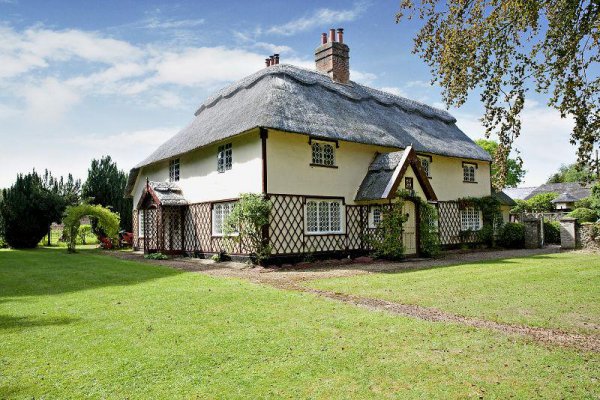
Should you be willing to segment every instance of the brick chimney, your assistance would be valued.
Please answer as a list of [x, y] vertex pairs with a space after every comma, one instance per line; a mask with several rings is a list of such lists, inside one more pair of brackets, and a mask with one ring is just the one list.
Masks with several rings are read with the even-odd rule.
[[329, 38], [325, 32], [321, 37], [321, 45], [315, 51], [316, 70], [326, 73], [331, 77], [333, 81], [344, 84], [349, 82], [350, 75], [349, 66], [349, 47], [343, 43], [343, 28], [337, 29], [337, 38], [335, 29], [330, 29]]

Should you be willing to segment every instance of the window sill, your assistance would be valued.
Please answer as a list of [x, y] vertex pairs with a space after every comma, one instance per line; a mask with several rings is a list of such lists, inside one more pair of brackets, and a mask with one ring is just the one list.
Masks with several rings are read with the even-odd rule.
[[347, 233], [343, 232], [305, 232], [304, 234], [307, 236], [337, 236], [344, 235]]
[[335, 165], [327, 165], [312, 163], [308, 164], [312, 167], [316, 167], [331, 168], [336, 169], [339, 167]]
[[479, 182], [473, 181], [463, 181], [463, 183], [477, 184]]

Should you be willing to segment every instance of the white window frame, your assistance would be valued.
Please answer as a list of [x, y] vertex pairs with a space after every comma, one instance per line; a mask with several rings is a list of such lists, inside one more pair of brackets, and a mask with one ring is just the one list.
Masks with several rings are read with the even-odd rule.
[[483, 225], [482, 216], [482, 212], [478, 208], [470, 206], [460, 210], [461, 231], [469, 231], [467, 230], [476, 231], [481, 230]]
[[[306, 235], [344, 234], [345, 234], [345, 205], [341, 199], [315, 198], [307, 198], [304, 208], [304, 218], [305, 224], [304, 229]], [[339, 208], [339, 230], [331, 229], [332, 225], [331, 222], [332, 212], [331, 214], [332, 209], [331, 204], [333, 203], [337, 204]], [[311, 203], [316, 203], [316, 230], [311, 228], [309, 218], [309, 207], [311, 207]], [[322, 213], [323, 208], [325, 207], [324, 204], [327, 204], [327, 217], [326, 215], [327, 223], [327, 229], [322, 229], [321, 226], [325, 224]]]
[[175, 159], [171, 159], [169, 162], [169, 181], [171, 182], [175, 182], [179, 181], [180, 177], [180, 160], [181, 159], [177, 158]]
[[371, 206], [370, 208], [368, 220], [368, 224], [369, 228], [373, 229], [377, 228], [381, 220], [382, 216], [382, 207], [380, 206]]
[[[225, 236], [224, 229], [225, 221], [227, 217], [231, 212], [236, 203], [237, 202], [220, 202], [218, 203], [213, 203], [212, 206], [211, 214], [212, 236], [221, 237]], [[229, 235], [234, 236], [239, 232], [235, 231]], [[221, 215], [217, 215], [219, 212]], [[220, 224], [218, 221], [220, 218]]]
[[232, 143], [227, 143], [222, 145], [218, 146], [217, 159], [217, 170], [219, 173], [223, 173], [227, 171], [232, 169], [233, 162], [233, 158]]
[[[332, 167], [336, 167], [336, 143], [334, 142], [315, 140], [311, 140], [311, 165], [318, 166]], [[326, 162], [325, 159], [325, 149], [326, 147], [331, 149], [331, 159]]]
[[463, 182], [477, 183], [476, 182], [476, 176], [477, 164], [463, 162]]

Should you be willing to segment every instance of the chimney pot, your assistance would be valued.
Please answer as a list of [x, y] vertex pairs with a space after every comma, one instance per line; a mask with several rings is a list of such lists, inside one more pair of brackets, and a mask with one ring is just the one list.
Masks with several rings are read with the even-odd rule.
[[343, 43], [343, 28], [339, 28], [337, 29], [338, 37], [338, 41], [339, 43]]
[[329, 40], [329, 41], [333, 43], [334, 42], [336, 41], [335, 36], [335, 29], [330, 29]]
[[279, 63], [279, 54], [274, 54], [274, 56], [275, 64], [278, 65]]
[[326, 33], [322, 33], [321, 38], [321, 44], [323, 45], [327, 43], [327, 35]]
[[270, 65], [270, 58], [266, 58], [265, 61], [266, 67], [269, 67]]

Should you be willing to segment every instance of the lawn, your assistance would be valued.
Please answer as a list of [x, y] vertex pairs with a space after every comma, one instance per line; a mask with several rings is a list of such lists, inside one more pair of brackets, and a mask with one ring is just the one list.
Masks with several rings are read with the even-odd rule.
[[582, 333], [600, 335], [600, 256], [580, 253], [562, 253], [515, 259], [508, 259], [386, 274], [373, 274], [335, 279], [329, 279], [309, 282], [311, 287], [403, 303], [433, 307], [456, 314], [487, 319], [502, 322], [557, 329]]
[[131, 399], [218, 398], [481, 398], [596, 398], [599, 393], [600, 355], [539, 345], [523, 338], [451, 324], [434, 323], [368, 310], [302, 293], [284, 291], [233, 279], [209, 277], [198, 273], [182, 272], [164, 267], [119, 260], [88, 250], [72, 255], [61, 249], [40, 249], [29, 251], [0, 251], [0, 398], [127, 398]]

